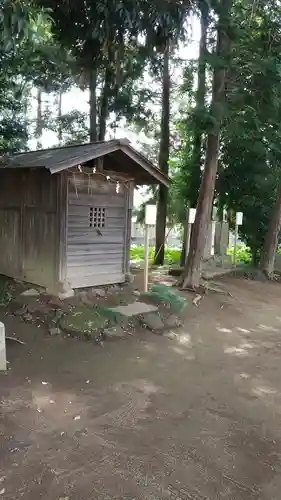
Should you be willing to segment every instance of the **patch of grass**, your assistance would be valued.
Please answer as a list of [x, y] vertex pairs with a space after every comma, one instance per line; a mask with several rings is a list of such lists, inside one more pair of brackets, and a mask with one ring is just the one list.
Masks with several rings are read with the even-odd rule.
[[[165, 264], [170, 265], [179, 265], [180, 261], [181, 252], [179, 249], [173, 248], [165, 247]], [[131, 246], [130, 255], [130, 257], [131, 261], [136, 263], [144, 260], [144, 246]], [[149, 259], [151, 264], [153, 263], [154, 257], [154, 249], [152, 246], [149, 250]]]

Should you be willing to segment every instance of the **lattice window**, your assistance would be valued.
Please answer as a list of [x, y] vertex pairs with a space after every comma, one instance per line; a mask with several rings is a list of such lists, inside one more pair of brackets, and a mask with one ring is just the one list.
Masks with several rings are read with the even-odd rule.
[[95, 207], [90, 207], [89, 214], [89, 227], [94, 228], [104, 228], [105, 226], [106, 210], [105, 208]]

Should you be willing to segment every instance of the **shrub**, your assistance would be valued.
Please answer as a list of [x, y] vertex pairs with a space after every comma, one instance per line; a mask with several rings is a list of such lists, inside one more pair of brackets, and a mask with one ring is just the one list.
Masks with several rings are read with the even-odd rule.
[[[179, 249], [166, 247], [165, 250], [165, 264], [170, 265], [179, 265], [181, 252]], [[130, 253], [130, 257], [131, 261], [135, 263], [140, 262], [144, 260], [144, 246], [131, 246]], [[149, 259], [151, 263], [153, 262], [154, 258], [154, 248], [150, 247], [152, 248], [149, 248]]]
[[[242, 246], [237, 246], [236, 252], [237, 258], [237, 264], [251, 264], [252, 260], [252, 254], [250, 248], [245, 245], [240, 245]], [[231, 255], [232, 259], [232, 263], [233, 263], [234, 257], [234, 247], [233, 247], [229, 249], [228, 250], [228, 255]]]

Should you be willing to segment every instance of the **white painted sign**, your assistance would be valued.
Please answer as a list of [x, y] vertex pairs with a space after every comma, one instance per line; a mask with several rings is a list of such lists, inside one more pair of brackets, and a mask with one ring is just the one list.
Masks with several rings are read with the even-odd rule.
[[188, 220], [189, 224], [193, 224], [195, 221], [196, 213], [196, 209], [194, 208], [190, 208], [189, 211], [189, 218]]
[[5, 333], [5, 329], [4, 324], [0, 322], [0, 371], [5, 371], [6, 369], [6, 346]]
[[152, 205], [148, 204], [145, 207], [145, 224], [148, 225], [155, 226], [156, 224], [156, 219], [157, 209], [156, 205]]
[[242, 225], [243, 221], [243, 213], [241, 212], [237, 212], [236, 215], [236, 225], [238, 226]]

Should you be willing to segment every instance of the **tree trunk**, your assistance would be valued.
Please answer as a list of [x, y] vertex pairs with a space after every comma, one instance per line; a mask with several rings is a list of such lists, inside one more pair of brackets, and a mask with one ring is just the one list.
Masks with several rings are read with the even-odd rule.
[[101, 98], [100, 114], [99, 121], [99, 134], [98, 139], [99, 141], [103, 141], [105, 140], [106, 128], [106, 124], [108, 116], [108, 103], [110, 90], [111, 80], [111, 72], [110, 68], [106, 68], [105, 73], [104, 83]]
[[[162, 96], [162, 105], [161, 128], [160, 148], [159, 155], [159, 168], [164, 174], [168, 175], [168, 170], [170, 134], [170, 85], [169, 62], [169, 46], [167, 43], [163, 56]], [[156, 239], [154, 263], [157, 265], [164, 265], [165, 243], [166, 223], [167, 215], [168, 193], [168, 188], [160, 184], [158, 194], [156, 225]]]
[[[192, 208], [196, 207], [201, 178], [202, 145], [203, 134], [206, 128], [202, 126], [202, 116], [205, 109], [206, 85], [206, 66], [207, 44], [207, 38], [209, 22], [209, 6], [206, 0], [201, 0], [199, 5], [200, 13], [200, 26], [201, 30], [199, 56], [198, 61], [197, 80], [196, 105], [193, 128], [193, 142], [191, 162], [190, 173], [188, 190], [189, 194], [188, 201], [188, 205]], [[186, 256], [186, 242], [185, 239], [183, 241], [180, 260], [181, 266], [185, 266]], [[184, 234], [187, 234], [187, 227], [184, 227]]]
[[261, 268], [266, 274], [269, 279], [272, 279], [274, 274], [274, 265], [275, 259], [278, 243], [278, 239], [281, 227], [281, 180], [278, 189], [277, 196], [271, 219], [269, 224], [267, 233], [265, 238], [262, 258], [261, 263]]
[[90, 69], [89, 80], [89, 91], [90, 97], [89, 101], [90, 107], [90, 141], [92, 142], [96, 142], [97, 140], [97, 105], [96, 94], [97, 76], [96, 69]]
[[211, 216], [217, 171], [219, 146], [219, 139], [225, 96], [225, 84], [228, 61], [227, 61], [230, 51], [229, 29], [231, 9], [233, 0], [221, 0], [217, 30], [217, 44], [216, 53], [218, 61], [213, 71], [213, 78], [211, 112], [213, 123], [212, 129], [208, 132], [204, 171], [200, 188], [195, 221], [192, 233], [190, 248], [188, 258], [182, 278], [184, 288], [189, 287], [196, 288], [200, 286], [201, 266], [207, 234]]
[[42, 149], [42, 139], [43, 127], [42, 106], [42, 90], [39, 86], [37, 89], [37, 108], [36, 125], [35, 136], [37, 140], [37, 149]]
[[58, 141], [60, 147], [62, 144], [62, 124], [61, 120], [62, 114], [62, 98], [63, 94], [62, 90], [59, 90], [58, 97], [58, 117], [57, 115], [58, 121]]
[[207, 44], [207, 37], [209, 21], [209, 6], [207, 0], [201, 0], [199, 6], [201, 14], [200, 19], [201, 34], [200, 39], [200, 46], [198, 64], [198, 69], [197, 73], [198, 83], [196, 95], [196, 104], [194, 124], [194, 134], [192, 154], [191, 164], [190, 187], [189, 189], [190, 195], [189, 199], [190, 207], [194, 208], [197, 204], [201, 178], [202, 144], [202, 137], [205, 130], [204, 123], [202, 127], [202, 117], [205, 110], [206, 84], [206, 66]]

